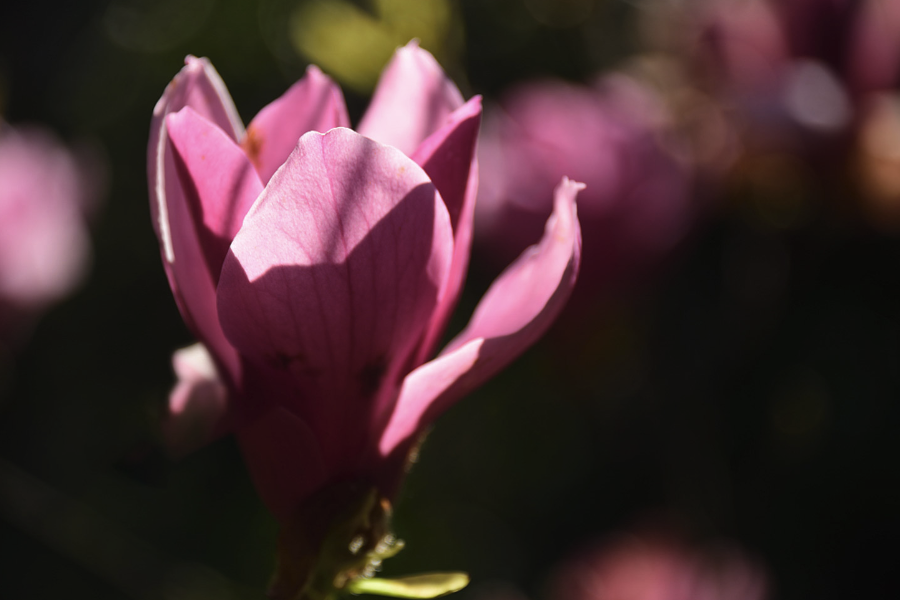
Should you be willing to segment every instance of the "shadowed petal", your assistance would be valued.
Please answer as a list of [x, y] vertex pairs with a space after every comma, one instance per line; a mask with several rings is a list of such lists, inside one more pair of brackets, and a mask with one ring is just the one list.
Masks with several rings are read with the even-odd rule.
[[217, 283], [222, 264], [232, 240], [239, 229], [248, 210], [264, 188], [255, 170], [241, 148], [216, 126], [200, 116], [188, 106], [177, 113], [169, 115], [166, 121], [169, 138], [173, 147], [184, 199], [188, 204], [213, 283]]
[[252, 424], [238, 431], [238, 438], [244, 458], [256, 488], [268, 508], [281, 523], [288, 522], [301, 502], [326, 481], [327, 473], [318, 442], [311, 428], [302, 420], [284, 408], [277, 407]]
[[447, 124], [430, 136], [416, 149], [411, 158], [421, 165], [439, 191], [447, 207], [454, 233], [454, 251], [450, 275], [417, 357], [420, 364], [431, 355], [456, 304], [465, 279], [471, 250], [473, 217], [478, 186], [478, 167], [476, 155], [476, 145], [482, 113], [481, 97], [474, 97], [450, 116]]
[[243, 128], [232, 101], [222, 81], [208, 60], [187, 56], [185, 66], [169, 85], [154, 109], [148, 148], [148, 176], [152, 219], [160, 244], [164, 267], [177, 304], [186, 324], [213, 354], [223, 376], [232, 380], [237, 377], [238, 362], [236, 354], [225, 339], [218, 321], [215, 305], [215, 289], [207, 267], [178, 176], [173, 152], [168, 142], [165, 119], [168, 114], [190, 106], [202, 116], [223, 128], [227, 135], [236, 140], [243, 136]]
[[323, 133], [335, 127], [349, 127], [350, 123], [343, 97], [339, 87], [316, 67], [311, 65], [307, 69], [305, 76], [292, 86], [279, 98], [262, 109], [249, 125], [242, 146], [256, 168], [263, 183], [267, 183], [276, 170], [283, 164], [304, 133], [311, 131]]
[[403, 455], [418, 433], [454, 402], [498, 372], [537, 340], [551, 324], [567, 300], [575, 283], [580, 261], [581, 241], [575, 202], [576, 194], [584, 185], [564, 179], [556, 191], [554, 214], [549, 219], [540, 244], [527, 249], [493, 284], [480, 302], [467, 328], [449, 344], [439, 357], [415, 370], [406, 377], [391, 420], [381, 438], [379, 448], [382, 457], [398, 452]]
[[369, 107], [357, 129], [362, 134], [382, 143], [394, 146], [410, 156], [425, 138], [442, 126], [453, 111], [463, 105], [463, 98], [453, 82], [448, 78], [432, 55], [418, 46], [415, 40], [396, 51], [394, 56], [382, 74]]
[[394, 148], [379, 144], [347, 129], [337, 128], [325, 134], [306, 133], [282, 169], [278, 171], [247, 216], [224, 263], [218, 291], [219, 318], [231, 344], [251, 360], [290, 372], [299, 387], [292, 410], [324, 434], [321, 438], [328, 467], [359, 450], [374, 396], [395, 379], [422, 335], [449, 272], [453, 244], [451, 227], [444, 203], [421, 168]]
[[225, 426], [223, 420], [227, 411], [227, 390], [218, 375], [211, 356], [202, 344], [198, 343], [174, 352], [172, 363], [178, 380], [169, 397], [169, 413], [163, 425], [164, 440], [167, 451], [174, 457], [181, 457], [197, 449], [223, 432]]

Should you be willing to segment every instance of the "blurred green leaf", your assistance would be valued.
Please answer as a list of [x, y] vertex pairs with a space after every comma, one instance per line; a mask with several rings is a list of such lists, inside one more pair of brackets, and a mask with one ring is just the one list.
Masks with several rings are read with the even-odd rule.
[[292, 15], [290, 26], [290, 36], [295, 49], [330, 74], [341, 83], [359, 92], [368, 93], [374, 86], [381, 71], [397, 47], [405, 44], [414, 38], [418, 38], [422, 47], [432, 51], [440, 59], [453, 22], [453, 13], [448, 0], [374, 0], [371, 13], [343, 0], [328, 1], [309, 1], [299, 4]]
[[349, 583], [347, 588], [351, 593], [358, 594], [363, 593], [402, 598], [427, 599], [434, 598], [456, 592], [464, 588], [469, 582], [469, 577], [466, 573], [458, 572], [436, 572], [392, 579], [374, 578], [357, 579]]

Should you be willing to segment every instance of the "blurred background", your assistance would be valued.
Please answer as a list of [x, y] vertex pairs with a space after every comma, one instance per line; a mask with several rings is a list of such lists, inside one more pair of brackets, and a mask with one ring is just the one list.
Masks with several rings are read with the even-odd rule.
[[[472, 264], [466, 291], [449, 334], [459, 330], [494, 276], [541, 233], [554, 186], [564, 174], [588, 184], [578, 201], [585, 245], [581, 279], [569, 306], [549, 334], [510, 368], [444, 415], [427, 440], [395, 508], [395, 527], [408, 549], [384, 565], [387, 576], [430, 570], [468, 570], [473, 580], [459, 600], [713, 600], [900, 598], [900, 235], [900, 1], [876, 0], [30, 0], [0, 7], [0, 576], [0, 597], [185, 600], [262, 598], [273, 563], [276, 525], [257, 499], [233, 439], [223, 439], [177, 462], [161, 449], [159, 424], [172, 383], [171, 352], [192, 342], [169, 291], [148, 214], [146, 148], [152, 108], [188, 53], [212, 59], [245, 122], [316, 63], [342, 85], [355, 124], [393, 48], [417, 37], [438, 59], [466, 97], [482, 93], [486, 109], [480, 144], [481, 182]], [[38, 190], [21, 206], [1, 197], [10, 190]], [[30, 243], [44, 257], [32, 264], [14, 254]]]

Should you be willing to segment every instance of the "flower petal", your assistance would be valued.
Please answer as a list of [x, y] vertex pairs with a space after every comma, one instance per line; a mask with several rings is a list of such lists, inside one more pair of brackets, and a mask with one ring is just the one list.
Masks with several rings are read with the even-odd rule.
[[168, 142], [165, 119], [168, 114], [189, 105], [202, 116], [222, 127], [228, 136], [236, 140], [243, 136], [243, 128], [232, 101], [220, 78], [208, 60], [188, 56], [185, 66], [169, 85], [154, 109], [148, 148], [148, 179], [150, 186], [150, 201], [154, 227], [160, 242], [164, 265], [171, 289], [185, 322], [197, 338], [204, 342], [215, 358], [223, 376], [233, 380], [237, 377], [238, 362], [236, 354], [225, 339], [218, 321], [215, 306], [215, 290], [178, 177], [173, 152]]
[[327, 472], [317, 440], [311, 428], [301, 419], [287, 410], [279, 407], [272, 410], [252, 424], [238, 431], [238, 438], [244, 458], [256, 488], [266, 506], [282, 524], [288, 522], [302, 501], [321, 486], [327, 479]]
[[190, 106], [197, 112], [217, 125], [237, 142], [244, 137], [244, 127], [228, 91], [220, 76], [207, 58], [199, 58], [189, 55], [185, 59], [185, 65], [168, 86], [153, 110], [153, 129], [159, 129], [163, 118], [170, 112], [176, 112], [185, 106]]
[[400, 461], [419, 432], [454, 402], [498, 372], [537, 340], [551, 324], [566, 302], [575, 283], [580, 261], [581, 244], [580, 229], [576, 212], [575, 197], [583, 185], [564, 178], [555, 195], [555, 207], [540, 244], [527, 249], [493, 284], [480, 302], [467, 328], [449, 344], [439, 357], [411, 372], [405, 379], [392, 417], [380, 440], [379, 449], [382, 457], [393, 455]]
[[148, 147], [148, 179], [150, 186], [152, 221], [161, 244], [166, 264], [174, 260], [167, 207], [165, 203], [166, 178], [175, 176], [165, 170], [166, 136], [164, 129], [166, 116], [187, 106], [191, 107], [201, 115], [217, 125], [237, 142], [244, 137], [244, 128], [233, 102], [222, 80], [208, 59], [188, 55], [185, 60], [185, 65], [169, 84], [154, 108]]
[[307, 133], [282, 168], [278, 171], [247, 216], [225, 260], [218, 289], [219, 317], [228, 339], [247, 359], [289, 372], [299, 387], [290, 409], [322, 435], [325, 458], [331, 468], [346, 457], [358, 455], [372, 410], [379, 403], [373, 398], [394, 385], [429, 321], [449, 271], [453, 245], [449, 218], [444, 203], [421, 168], [394, 148], [379, 144], [347, 129], [337, 128], [325, 134]]
[[397, 49], [393, 58], [382, 74], [369, 107], [357, 129], [362, 134], [382, 143], [394, 146], [410, 156], [423, 140], [443, 125], [452, 112], [463, 105], [463, 98], [453, 82], [448, 78], [432, 55], [419, 47], [417, 41], [413, 40], [404, 47]]
[[204, 254], [213, 284], [217, 284], [221, 267], [230, 245], [252, 204], [264, 189], [255, 170], [242, 149], [215, 125], [200, 116], [188, 106], [180, 111], [168, 116], [166, 122], [170, 142], [175, 152], [175, 159], [184, 199], [187, 203], [197, 230], [197, 236]]
[[83, 215], [84, 203], [82, 197], [88, 195], [82, 171], [79, 167], [77, 154], [71, 152], [49, 131], [37, 127], [11, 128], [0, 120], [0, 305], [0, 343], [9, 344], [12, 333], [25, 327], [26, 314], [39, 311], [70, 292], [86, 275], [91, 259], [91, 246]]
[[422, 166], [437, 188], [447, 207], [454, 232], [454, 251], [450, 275], [438, 306], [419, 351], [417, 363], [421, 363], [431, 355], [456, 304], [465, 279], [471, 251], [473, 217], [478, 186], [478, 167], [476, 155], [476, 147], [482, 110], [480, 97], [474, 97], [451, 115], [447, 124], [430, 136], [416, 149], [411, 158]]
[[169, 400], [169, 413], [163, 425], [164, 442], [167, 450], [173, 457], [181, 457], [190, 453], [224, 432], [225, 427], [224, 418], [227, 411], [227, 389], [219, 378], [212, 358], [202, 344], [198, 343], [174, 352], [172, 363], [179, 381], [171, 392]]
[[858, 92], [869, 92], [889, 89], [895, 87], [900, 77], [900, 6], [895, 2], [870, 1], [861, 3], [850, 36], [847, 76]]
[[276, 170], [283, 164], [304, 133], [314, 131], [322, 133], [336, 127], [349, 127], [350, 123], [343, 96], [339, 87], [316, 67], [311, 65], [307, 69], [305, 76], [288, 89], [282, 96], [262, 109], [250, 123], [242, 145], [248, 156], [256, 168], [263, 183], [267, 183]]

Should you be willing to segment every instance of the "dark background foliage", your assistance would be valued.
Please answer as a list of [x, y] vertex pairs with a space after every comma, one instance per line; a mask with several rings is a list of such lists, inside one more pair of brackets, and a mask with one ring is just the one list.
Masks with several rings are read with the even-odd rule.
[[[817, 174], [806, 196], [814, 199], [804, 217], [786, 226], [766, 221], [752, 203], [732, 199], [704, 215], [654, 279], [626, 300], [599, 304], [575, 326], [559, 327], [508, 370], [452, 409], [431, 433], [396, 508], [396, 528], [408, 548], [385, 566], [389, 575], [438, 569], [467, 569], [474, 579], [460, 600], [516, 593], [543, 599], [552, 568], [585, 544], [634, 527], [660, 527], [699, 544], [727, 538], [767, 566], [775, 598], [900, 598], [895, 569], [900, 560], [900, 402], [900, 240], [855, 218], [852, 197]], [[0, 598], [181, 599], [261, 598], [271, 566], [276, 527], [257, 499], [233, 441], [224, 439], [176, 463], [162, 456], [156, 425], [173, 378], [169, 354], [192, 341], [171, 298], [148, 215], [145, 144], [153, 105], [188, 53], [212, 58], [245, 121], [300, 76], [306, 60], [289, 48], [287, 0], [89, 1], [34, 0], [5, 3], [0, 11], [0, 113], [9, 123], [46, 123], [69, 141], [84, 140], [103, 150], [110, 166], [109, 194], [93, 226], [95, 259], [91, 276], [79, 291], [40, 319], [29, 342], [5, 362], [0, 395]], [[617, 0], [554, 3], [536, 0], [465, 0], [451, 5], [454, 18], [443, 61], [467, 97], [479, 92], [491, 101], [509, 84], [547, 74], [579, 81], [616, 65], [640, 47], [636, 24], [644, 5]], [[476, 253], [457, 329], [494, 276]], [[347, 92], [351, 116], [358, 120], [367, 94]]]

